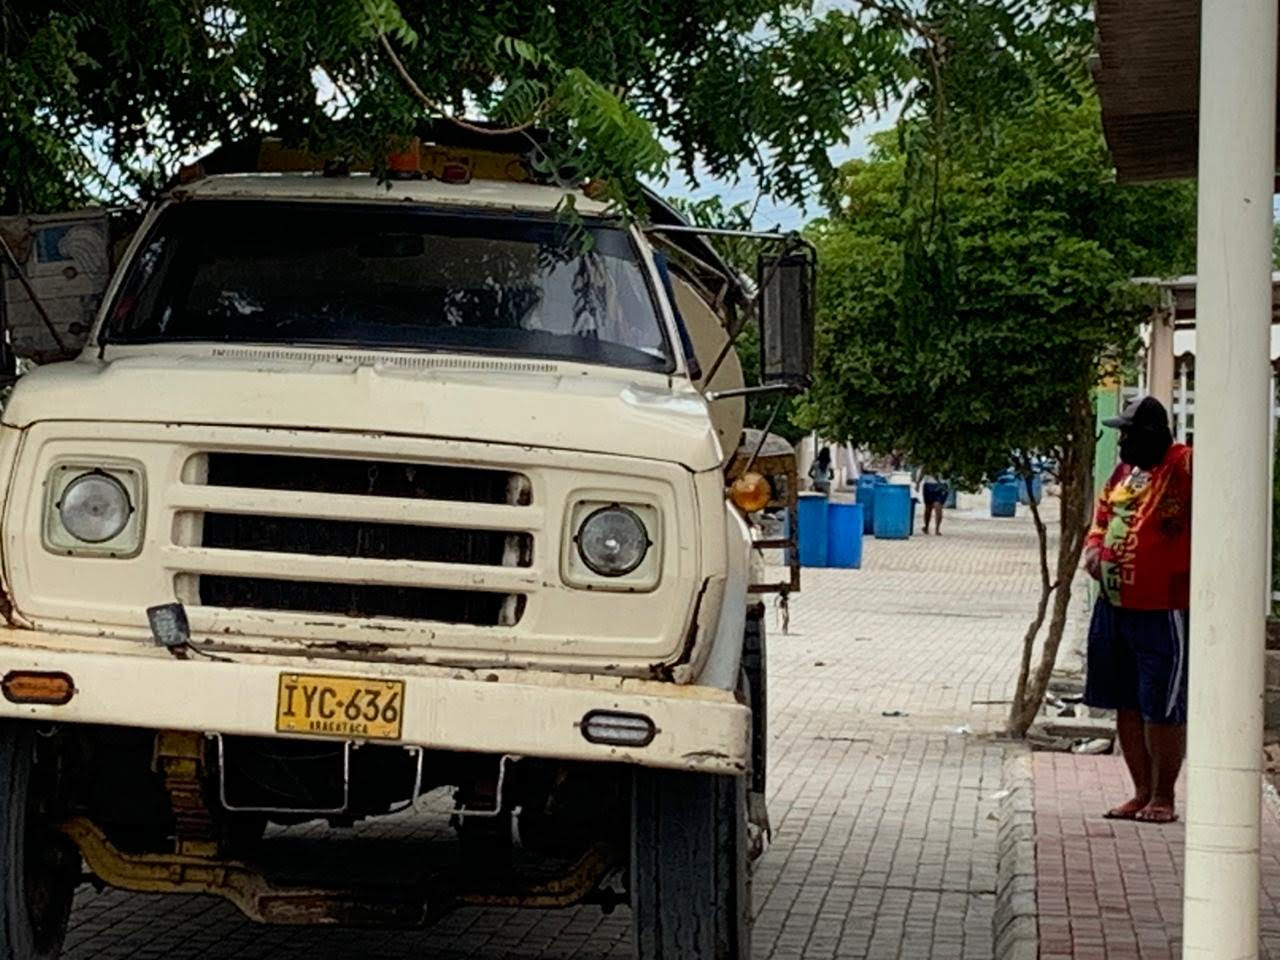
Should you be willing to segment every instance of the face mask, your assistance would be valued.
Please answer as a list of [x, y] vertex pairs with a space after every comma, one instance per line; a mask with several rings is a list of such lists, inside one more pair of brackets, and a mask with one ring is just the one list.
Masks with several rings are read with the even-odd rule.
[[1125, 432], [1119, 443], [1119, 453], [1122, 461], [1135, 467], [1146, 470], [1154, 467], [1162, 461], [1171, 444], [1172, 439], [1167, 430], [1161, 431], [1136, 430]]

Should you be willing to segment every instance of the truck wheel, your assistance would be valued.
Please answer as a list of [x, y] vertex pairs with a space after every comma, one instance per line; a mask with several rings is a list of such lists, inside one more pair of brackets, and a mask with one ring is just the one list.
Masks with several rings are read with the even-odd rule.
[[759, 604], [749, 611], [745, 622], [742, 667], [746, 675], [752, 711], [752, 761], [750, 790], [763, 796], [766, 792], [767, 780], [768, 709], [767, 698], [767, 667], [765, 613], [764, 604]]
[[750, 956], [750, 928], [751, 906], [746, 827], [746, 777], [674, 771], [639, 769], [634, 775], [630, 882], [636, 960], [747, 960]]
[[70, 840], [51, 828], [48, 810], [53, 777], [47, 766], [37, 763], [37, 743], [31, 726], [11, 723], [0, 726], [0, 960], [54, 960], [59, 956], [67, 928], [73, 895], [80, 876], [80, 855]]

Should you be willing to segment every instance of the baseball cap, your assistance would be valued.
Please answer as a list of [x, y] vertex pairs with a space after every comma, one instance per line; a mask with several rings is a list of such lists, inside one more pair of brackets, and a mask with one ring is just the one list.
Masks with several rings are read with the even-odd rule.
[[1128, 404], [1118, 416], [1104, 420], [1103, 424], [1108, 427], [1122, 429], [1152, 427], [1168, 427], [1168, 416], [1164, 405], [1155, 397], [1147, 396], [1135, 400]]

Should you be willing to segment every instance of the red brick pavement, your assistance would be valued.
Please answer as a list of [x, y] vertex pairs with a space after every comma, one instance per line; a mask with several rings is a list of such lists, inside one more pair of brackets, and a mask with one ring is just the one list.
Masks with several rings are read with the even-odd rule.
[[[1180, 956], [1182, 876], [1184, 825], [1155, 825], [1103, 819], [1103, 812], [1130, 797], [1130, 786], [1121, 757], [1039, 753], [1033, 756], [1035, 810], [1037, 894], [1041, 960], [1175, 960]], [[1280, 823], [1269, 804], [1264, 804], [1261, 920], [1263, 956], [1280, 960]]]

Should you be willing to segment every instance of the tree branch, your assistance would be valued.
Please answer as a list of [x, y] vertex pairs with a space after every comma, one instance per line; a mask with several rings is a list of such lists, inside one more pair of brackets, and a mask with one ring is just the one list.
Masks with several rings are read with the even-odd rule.
[[1022, 459], [1027, 472], [1023, 477], [1028, 489], [1028, 497], [1037, 535], [1041, 588], [1036, 611], [1024, 635], [1022, 652], [1016, 688], [1010, 712], [1009, 727], [1011, 731], [1018, 729], [1029, 709], [1028, 692], [1035, 641], [1046, 618], [1051, 597], [1057, 586], [1057, 582], [1051, 582], [1048, 561], [1048, 545], [1047, 530], [1034, 498], [1031, 494], [1029, 461]]
[[439, 104], [430, 98], [419, 86], [395, 51], [385, 33], [379, 30], [379, 40], [384, 52], [401, 80], [412, 95], [430, 111], [461, 128], [477, 134], [489, 136], [503, 136], [526, 132], [534, 125], [534, 119], [513, 127], [494, 129], [474, 124], [451, 115]]
[[857, 5], [863, 8], [877, 12], [895, 21], [902, 26], [929, 40], [937, 46], [941, 43], [942, 37], [937, 31], [923, 24], [917, 19], [902, 9], [878, 0], [853, 0]]
[[940, 54], [944, 41], [943, 35], [900, 8], [877, 0], [854, 0], [860, 7], [877, 12], [924, 39], [925, 47], [933, 76], [933, 93], [936, 125], [937, 129], [934, 153], [933, 192], [928, 233], [932, 236], [940, 206], [941, 196], [941, 172], [943, 153], [942, 141], [946, 133], [946, 109], [943, 94], [942, 64]]

